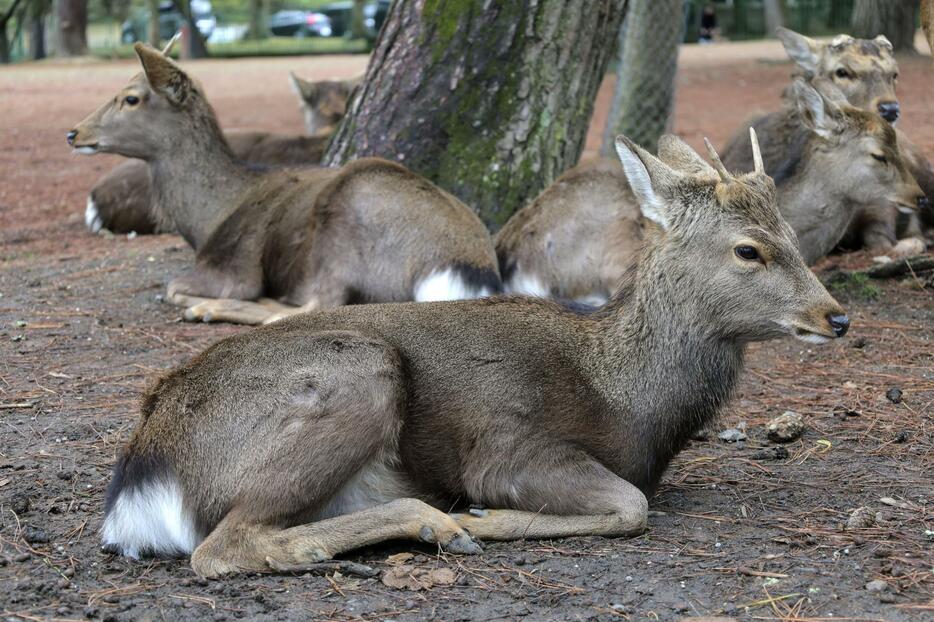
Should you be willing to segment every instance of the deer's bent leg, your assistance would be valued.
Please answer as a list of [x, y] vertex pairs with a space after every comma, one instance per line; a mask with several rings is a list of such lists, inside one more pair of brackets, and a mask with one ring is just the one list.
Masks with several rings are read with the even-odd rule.
[[268, 323], [270, 318], [287, 316], [300, 311], [298, 307], [293, 307], [268, 298], [260, 298], [254, 302], [234, 299], [207, 299], [190, 306], [184, 313], [185, 321], [202, 322], [226, 322], [238, 324], [253, 325]]
[[499, 473], [478, 484], [487, 490], [480, 498], [490, 498], [499, 506], [514, 507], [523, 509], [492, 509], [451, 516], [472, 535], [480, 539], [499, 540], [554, 538], [589, 535], [626, 536], [639, 534], [646, 529], [648, 505], [645, 495], [636, 487], [619, 477], [579, 450], [564, 447], [536, 452], [540, 459], [526, 462], [525, 466], [513, 473]]

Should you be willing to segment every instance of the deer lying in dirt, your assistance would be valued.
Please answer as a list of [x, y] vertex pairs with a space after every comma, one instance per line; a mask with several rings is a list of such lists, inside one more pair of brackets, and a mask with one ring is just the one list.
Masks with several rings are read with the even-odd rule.
[[[779, 29], [777, 33], [789, 56], [796, 64], [796, 75], [810, 81], [818, 79], [836, 86], [851, 106], [877, 112], [893, 126], [901, 114], [896, 92], [898, 66], [889, 41], [883, 35], [871, 40], [860, 40], [844, 35], [837, 36], [829, 43], [821, 43], [787, 29]], [[787, 147], [801, 126], [797, 105], [786, 97], [785, 106], [779, 111], [755, 118], [739, 130], [724, 150], [723, 161], [730, 170], [749, 171], [752, 165], [749, 159], [748, 126], [755, 127], [760, 140], [767, 173], [775, 177], [783, 166], [788, 166]], [[847, 246], [863, 246], [874, 252], [889, 252], [898, 255], [923, 253], [924, 244], [916, 217], [904, 219], [909, 225], [898, 227], [899, 211], [911, 213], [908, 207], [884, 203], [866, 205], [856, 216], [846, 238]], [[920, 148], [912, 143], [901, 131], [897, 131], [899, 149], [908, 169], [927, 196], [920, 203], [922, 211], [929, 209], [928, 198], [934, 198], [934, 171]], [[897, 238], [904, 238], [896, 247]]]
[[[848, 317], [800, 258], [794, 233], [777, 211], [774, 183], [760, 170], [740, 177], [720, 176], [684, 143], [668, 138], [669, 166], [620, 136], [616, 145], [628, 180], [645, 216], [656, 224], [626, 291], [596, 313], [584, 313], [541, 298], [511, 297], [444, 303], [358, 306], [294, 317], [225, 339], [159, 380], [143, 398], [141, 422], [119, 459], [108, 491], [102, 535], [105, 547], [122, 555], [190, 555], [194, 571], [206, 577], [267, 568], [293, 571], [356, 548], [390, 539], [409, 539], [435, 544], [453, 553], [480, 553], [476, 540], [554, 538], [581, 535], [624, 536], [641, 532], [647, 523], [647, 500], [674, 454], [726, 405], [741, 371], [746, 344], [790, 335], [820, 344], [848, 332]], [[491, 509], [446, 515], [446, 508], [471, 503]]]
[[156, 206], [165, 212], [197, 254], [194, 270], [168, 284], [168, 300], [189, 307], [187, 318], [258, 323], [275, 314], [334, 307], [345, 303], [459, 299], [491, 294], [499, 289], [498, 269], [489, 235], [478, 217], [460, 201], [398, 164], [374, 158], [361, 159], [341, 168], [256, 171], [236, 162], [200, 85], [162, 53], [138, 43], [135, 48], [144, 69], [110, 101], [69, 132], [68, 141], [79, 153], [109, 152], [142, 159], [149, 163]]
[[[615, 292], [628, 268], [637, 257], [645, 223], [638, 216], [630, 187], [623, 175], [612, 170], [605, 162], [584, 163], [565, 173], [528, 206], [513, 215], [495, 239], [505, 291], [600, 304]], [[788, 146], [788, 164], [776, 172], [778, 203], [783, 214], [797, 234], [802, 256], [811, 265], [835, 248], [856, 214], [868, 205], [884, 204], [914, 205], [921, 192], [903, 164], [897, 148], [894, 129], [877, 114], [848, 106], [839, 95], [835, 100], [832, 89], [824, 95], [800, 79], [795, 84], [795, 99], [803, 123]], [[667, 162], [678, 154], [669, 153], [670, 143], [659, 143], [659, 157]]]
[[[259, 131], [233, 130], [224, 131], [224, 135], [235, 157], [242, 161], [266, 167], [315, 165], [319, 163], [335, 128], [343, 116], [349, 96], [362, 78], [308, 82], [290, 73], [290, 84], [299, 97], [306, 127], [307, 136], [279, 134]], [[148, 164], [141, 160], [131, 159], [119, 165], [97, 181], [88, 196], [85, 214], [85, 224], [93, 234], [103, 229], [118, 233], [134, 232], [141, 234], [175, 231], [172, 222], [159, 221], [157, 214], [166, 215], [153, 207], [151, 182]]]

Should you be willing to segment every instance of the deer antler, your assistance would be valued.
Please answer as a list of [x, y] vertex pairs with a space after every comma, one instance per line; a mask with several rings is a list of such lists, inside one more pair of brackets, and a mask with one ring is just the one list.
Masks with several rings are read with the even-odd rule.
[[760, 174], [765, 174], [764, 165], [756, 132], [754, 128], [750, 127], [750, 139], [753, 153], [754, 167], [755, 173]]
[[708, 154], [711, 159], [715, 169], [724, 183], [731, 183], [734, 179], [732, 175], [727, 171], [715, 149], [708, 138], [704, 137], [704, 141]]
[[167, 57], [168, 57], [177, 41], [181, 38], [181, 31], [178, 31], [167, 43], [163, 49], [162, 54]]

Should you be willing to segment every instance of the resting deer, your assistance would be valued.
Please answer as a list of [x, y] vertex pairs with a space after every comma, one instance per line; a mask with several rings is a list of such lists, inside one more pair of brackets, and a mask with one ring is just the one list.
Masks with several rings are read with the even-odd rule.
[[[265, 167], [314, 165], [319, 163], [330, 138], [344, 114], [347, 99], [362, 78], [308, 82], [293, 74], [288, 77], [293, 89], [298, 96], [306, 127], [307, 136], [279, 134], [259, 131], [225, 130], [224, 135], [232, 152], [238, 160]], [[141, 234], [174, 231], [174, 224], [165, 221], [165, 214], [154, 208], [149, 167], [143, 160], [131, 159], [116, 167], [97, 181], [88, 196], [85, 213], [85, 224], [93, 234], [103, 229], [118, 233], [134, 232]], [[157, 217], [160, 213], [163, 217], [161, 221]]]
[[[142, 421], [118, 460], [108, 492], [102, 534], [105, 547], [124, 555], [190, 555], [194, 571], [205, 577], [266, 568], [294, 570], [365, 545], [401, 537], [431, 543], [453, 553], [480, 553], [476, 541], [587, 535], [624, 536], [641, 532], [647, 523], [647, 500], [672, 458], [728, 402], [742, 368], [746, 344], [790, 335], [817, 344], [846, 334], [849, 319], [800, 258], [794, 233], [777, 210], [774, 184], [761, 170], [738, 177], [721, 177], [685, 144], [667, 139], [680, 158], [680, 170], [670, 167], [620, 136], [617, 146], [623, 169], [645, 216], [655, 223], [631, 283], [603, 309], [589, 314], [539, 298], [509, 297], [443, 303], [357, 306], [293, 317], [223, 340], [156, 382], [142, 401]], [[490, 509], [450, 515], [441, 510], [469, 503]]]
[[[898, 65], [892, 53], [892, 45], [883, 35], [871, 40], [860, 40], [844, 35], [837, 36], [829, 43], [821, 43], [787, 29], [779, 29], [777, 33], [789, 56], [796, 64], [796, 75], [809, 81], [818, 80], [831, 84], [840, 90], [848, 103], [855, 107], [878, 112], [882, 118], [894, 125], [900, 115], [900, 106], [896, 93]], [[924, 249], [920, 232], [914, 212], [915, 206], [895, 206], [888, 203], [867, 204], [855, 218], [847, 237], [850, 245], [861, 245], [874, 252], [891, 252], [899, 237], [908, 237], [896, 247], [895, 254], [911, 254]], [[749, 158], [748, 126], [755, 127], [759, 136], [767, 173], [775, 176], [782, 166], [788, 166], [787, 147], [801, 126], [797, 107], [786, 97], [786, 105], [780, 110], [754, 119], [738, 130], [724, 151], [724, 163], [732, 170], [749, 171], [752, 164]], [[923, 211], [929, 209], [928, 198], [934, 198], [934, 171], [920, 148], [912, 143], [901, 131], [897, 131], [899, 149], [908, 169], [926, 195], [919, 204]], [[910, 226], [898, 227], [899, 211], [909, 214]]]
[[138, 43], [135, 48], [144, 69], [115, 97], [69, 132], [68, 141], [79, 153], [109, 152], [145, 160], [150, 168], [156, 206], [165, 212], [197, 254], [194, 270], [168, 284], [168, 300], [189, 307], [187, 318], [257, 323], [277, 314], [333, 307], [351, 302], [380, 302], [466, 298], [494, 293], [499, 287], [497, 265], [489, 235], [478, 217], [456, 198], [396, 163], [374, 158], [361, 159], [341, 168], [255, 171], [236, 161], [200, 85], [168, 58], [150, 47]]
[[[795, 99], [802, 122], [787, 147], [788, 163], [775, 172], [779, 207], [798, 237], [801, 254], [810, 265], [831, 251], [842, 238], [857, 213], [871, 205], [883, 204], [914, 205], [922, 193], [901, 160], [893, 128], [876, 114], [851, 107], [830, 89], [824, 94], [799, 79], [795, 84]], [[615, 291], [631, 263], [636, 259], [644, 224], [637, 216], [631, 191], [624, 177], [601, 163], [585, 163], [566, 173], [533, 202], [511, 218], [495, 239], [505, 291], [599, 303]], [[680, 154], [670, 152], [668, 143], [659, 147], [659, 157], [670, 164], [675, 164]]]

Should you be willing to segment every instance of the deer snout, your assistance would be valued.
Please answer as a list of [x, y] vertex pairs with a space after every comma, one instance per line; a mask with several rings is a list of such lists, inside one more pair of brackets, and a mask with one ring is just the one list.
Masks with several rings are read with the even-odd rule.
[[845, 314], [828, 314], [826, 319], [830, 325], [833, 332], [837, 338], [843, 337], [848, 331], [850, 323], [848, 316]]
[[900, 115], [900, 104], [896, 101], [883, 101], [878, 104], [878, 112], [888, 123], [895, 123], [898, 119]]
[[920, 210], [926, 210], [930, 207], [931, 203], [927, 196], [920, 196], [917, 200], [917, 208]]
[[74, 128], [67, 133], [66, 138], [67, 142], [69, 146], [73, 146], [78, 133]]

